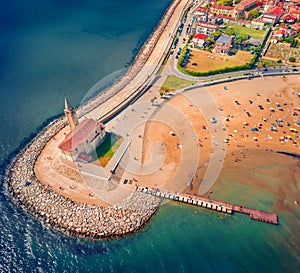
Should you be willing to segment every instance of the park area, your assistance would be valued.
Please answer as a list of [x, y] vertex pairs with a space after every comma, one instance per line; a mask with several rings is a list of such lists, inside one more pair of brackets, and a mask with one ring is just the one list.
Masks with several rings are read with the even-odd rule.
[[239, 35], [239, 34], [251, 36], [251, 37], [263, 40], [267, 32], [267, 30], [258, 30], [253, 28], [245, 27], [247, 26], [242, 26], [234, 24], [226, 24], [226, 29], [230, 29], [234, 31], [235, 33], [235, 35]]
[[250, 52], [238, 50], [236, 54], [232, 56], [218, 54], [198, 49], [192, 49], [191, 55], [185, 69], [190, 71], [203, 73], [211, 71], [220, 70], [226, 68], [241, 66], [245, 65], [250, 62], [253, 56]]
[[186, 87], [196, 83], [196, 81], [192, 81], [179, 78], [175, 76], [171, 75], [172, 76], [168, 76], [166, 80], [162, 86], [161, 88], [161, 92], [166, 92], [166, 93], [175, 91]]

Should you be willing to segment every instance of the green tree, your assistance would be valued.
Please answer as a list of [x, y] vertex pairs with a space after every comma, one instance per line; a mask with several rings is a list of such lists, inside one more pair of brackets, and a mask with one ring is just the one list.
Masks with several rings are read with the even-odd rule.
[[237, 43], [240, 43], [247, 39], [248, 39], [248, 35], [244, 34], [245, 33], [240, 33], [240, 34], [236, 36], [234, 40], [236, 44]]
[[219, 5], [232, 6], [233, 4], [233, 0], [219, 0], [218, 3]]
[[225, 30], [225, 34], [229, 35], [232, 36], [230, 35], [235, 35], [235, 31], [232, 29], [228, 28]]
[[291, 62], [295, 62], [296, 60], [296, 58], [294, 57], [290, 57], [289, 60]]
[[205, 40], [212, 44], [216, 43], [214, 42], [216, 41], [212, 38], [210, 37]]
[[277, 63], [281, 64], [279, 63], [282, 63], [282, 61], [283, 60], [279, 59], [278, 58]]
[[212, 36], [216, 38], [218, 38], [222, 33], [222, 31], [220, 30], [215, 31], [217, 32], [212, 33]]
[[259, 17], [259, 15], [260, 15], [258, 10], [254, 9], [255, 10], [251, 10], [249, 13], [248, 18], [251, 19]]

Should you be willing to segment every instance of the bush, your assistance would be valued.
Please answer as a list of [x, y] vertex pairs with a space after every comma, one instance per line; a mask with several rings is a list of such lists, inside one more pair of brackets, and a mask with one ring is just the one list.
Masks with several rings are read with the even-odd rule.
[[296, 60], [296, 58], [294, 57], [290, 57], [289, 60], [291, 62], [295, 62]]
[[282, 61], [283, 60], [279, 59], [278, 58], [277, 63], [281, 64], [279, 63], [282, 63]]

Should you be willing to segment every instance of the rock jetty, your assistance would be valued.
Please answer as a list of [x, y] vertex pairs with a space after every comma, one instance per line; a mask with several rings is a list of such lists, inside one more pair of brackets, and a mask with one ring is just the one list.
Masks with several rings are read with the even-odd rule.
[[[35, 163], [44, 148], [51, 138], [66, 126], [68, 121], [62, 117], [52, 122], [23, 148], [15, 158], [11, 162], [5, 172], [4, 179], [12, 200], [43, 223], [70, 236], [83, 237], [93, 239], [108, 238], [125, 235], [140, 229], [150, 218], [156, 211], [160, 203], [161, 199], [143, 193], [135, 190], [131, 195], [120, 204], [107, 208], [76, 202], [57, 193], [37, 179], [34, 170]], [[86, 114], [121, 91], [124, 87], [130, 83], [140, 70], [140, 67], [144, 65], [152, 52], [158, 40], [170, 19], [180, 0], [174, 0], [162, 18], [154, 31], [146, 42], [132, 65], [123, 77], [117, 81], [114, 85], [95, 97], [85, 104], [80, 107], [79, 112], [81, 116]]]
[[75, 202], [57, 193], [50, 188], [42, 184], [36, 177], [34, 171], [34, 165], [39, 155], [49, 140], [60, 130], [66, 125], [66, 121], [63, 117], [51, 123], [24, 148], [14, 159], [6, 171], [5, 178], [12, 200], [43, 223], [70, 236], [82, 237], [94, 239], [106, 238], [120, 236], [133, 232], [141, 228], [150, 218], [155, 212], [160, 203], [160, 199], [155, 197], [153, 198], [137, 191], [135, 191], [126, 199], [121, 204], [106, 208], [97, 206], [88, 205], [83, 203]]

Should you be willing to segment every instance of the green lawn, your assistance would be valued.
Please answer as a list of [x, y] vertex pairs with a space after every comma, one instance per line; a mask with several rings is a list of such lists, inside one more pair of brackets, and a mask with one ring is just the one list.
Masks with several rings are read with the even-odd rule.
[[170, 92], [181, 89], [185, 87], [189, 86], [196, 83], [196, 81], [192, 81], [179, 78], [175, 76], [168, 76], [168, 77], [162, 86], [161, 89], [163, 92]]
[[240, 34], [242, 33], [250, 36], [254, 38], [258, 38], [263, 40], [267, 32], [267, 30], [257, 30], [253, 28], [250, 28], [241, 26], [234, 24], [226, 24], [227, 26], [234, 30], [236, 34]]
[[102, 167], [105, 167], [113, 156], [114, 154], [121, 144], [123, 140], [123, 139], [112, 133], [107, 133], [107, 134], [104, 141], [101, 144], [96, 150], [96, 152], [98, 159], [97, 159], [100, 163]]

